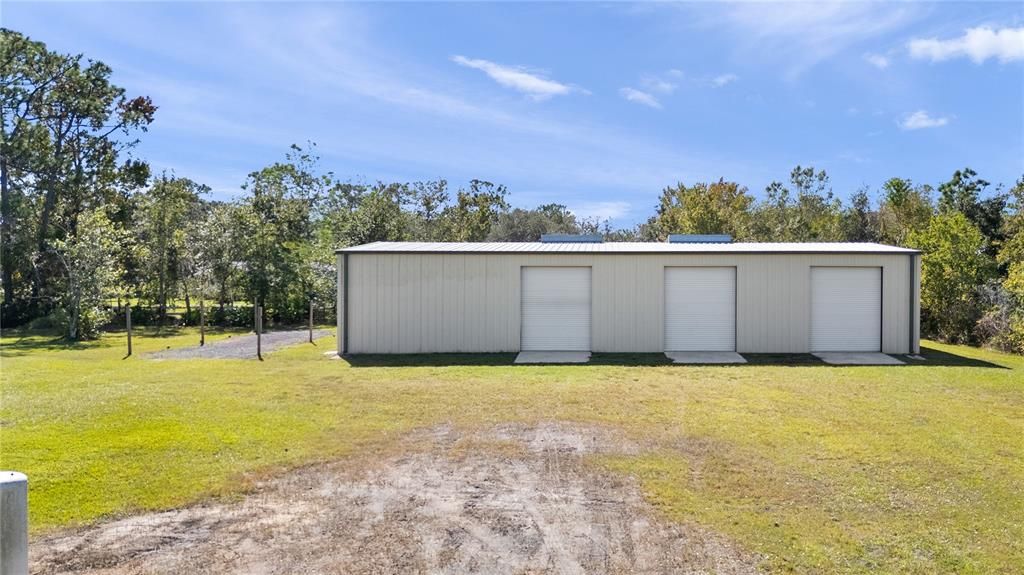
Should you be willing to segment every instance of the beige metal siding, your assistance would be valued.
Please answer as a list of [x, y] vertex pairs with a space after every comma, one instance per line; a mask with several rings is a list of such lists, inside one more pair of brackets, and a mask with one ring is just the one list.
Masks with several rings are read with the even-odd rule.
[[337, 338], [338, 355], [346, 354], [345, 345], [345, 254], [338, 254], [338, 283], [337, 287], [338, 291], [338, 304], [335, 312], [338, 322], [336, 334]]
[[350, 253], [348, 263], [349, 353], [516, 352], [520, 344], [520, 268], [524, 266], [590, 266], [592, 270], [592, 350], [598, 352], [661, 352], [664, 348], [664, 268], [674, 266], [736, 266], [736, 351], [752, 353], [803, 353], [810, 350], [810, 266], [874, 266], [883, 268], [883, 303], [882, 350], [887, 353], [908, 353], [917, 336], [916, 313], [910, 309], [911, 264], [906, 254], [655, 254], [649, 255], [607, 254], [503, 254], [394, 254]]

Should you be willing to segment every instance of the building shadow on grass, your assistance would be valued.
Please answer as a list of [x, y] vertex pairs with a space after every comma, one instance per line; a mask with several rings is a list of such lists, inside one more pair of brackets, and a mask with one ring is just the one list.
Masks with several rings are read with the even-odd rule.
[[[674, 364], [663, 353], [593, 353], [589, 362], [585, 364], [524, 364], [518, 367], [533, 367], [545, 365], [612, 366], [635, 367], [673, 366], [678, 367], [696, 366], [711, 367], [778, 366], [785, 367], [846, 367], [850, 366], [828, 364], [812, 354], [765, 354], [743, 353], [746, 364]], [[345, 356], [345, 360], [353, 367], [445, 367], [468, 366], [513, 366], [517, 353], [439, 353], [435, 354], [362, 354]], [[894, 368], [918, 366], [925, 367], [964, 367], [1010, 369], [1004, 366], [986, 361], [954, 354], [923, 346], [920, 355], [925, 359], [912, 359], [904, 355], [894, 355], [903, 365], [882, 366]]]
[[650, 366], [661, 366], [672, 365], [672, 361], [663, 353], [593, 353], [590, 360], [587, 365], [618, 366], [635, 366], [639, 367]]
[[926, 359], [924, 361], [909, 359], [903, 356], [898, 356], [909, 365], [934, 366], [967, 367], [971, 367], [1005, 369], [1012, 369], [1006, 366], [974, 358], [972, 358], [942, 351], [922, 345], [920, 355]]
[[[1011, 369], [1005, 366], [982, 360], [945, 352], [922, 345], [919, 357], [924, 359], [916, 359], [911, 356], [899, 354], [888, 354], [904, 363], [900, 365], [865, 365], [861, 367], [890, 367], [894, 368], [918, 366], [925, 367], [971, 367], [980, 368]], [[844, 365], [827, 363], [812, 354], [778, 354], [742, 353], [748, 365], [781, 366], [795, 366], [856, 367], [852, 364]]]
[[477, 366], [513, 366], [517, 353], [430, 353], [428, 354], [363, 354], [347, 355], [343, 358], [353, 367], [432, 367]]
[[632, 366], [637, 367], [650, 366], [671, 365], [671, 361], [663, 354], [653, 353], [593, 353], [589, 362], [585, 364], [557, 363], [533, 364], [514, 364], [518, 353], [460, 353], [454, 354], [439, 353], [435, 354], [364, 354], [348, 355], [343, 358], [353, 367], [421, 367], [492, 366], [541, 367], [554, 365], [577, 366]]

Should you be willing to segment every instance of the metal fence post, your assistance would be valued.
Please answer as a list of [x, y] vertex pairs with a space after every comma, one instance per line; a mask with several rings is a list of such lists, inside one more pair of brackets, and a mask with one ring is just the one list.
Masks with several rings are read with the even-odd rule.
[[11, 471], [0, 471], [0, 575], [28, 575], [28, 526], [27, 503], [27, 477], [22, 473]]

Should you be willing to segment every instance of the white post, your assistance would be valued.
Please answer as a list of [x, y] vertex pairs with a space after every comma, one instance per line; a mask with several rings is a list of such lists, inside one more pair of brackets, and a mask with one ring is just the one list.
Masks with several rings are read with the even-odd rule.
[[21, 473], [12, 471], [0, 471], [0, 575], [28, 575], [27, 476]]

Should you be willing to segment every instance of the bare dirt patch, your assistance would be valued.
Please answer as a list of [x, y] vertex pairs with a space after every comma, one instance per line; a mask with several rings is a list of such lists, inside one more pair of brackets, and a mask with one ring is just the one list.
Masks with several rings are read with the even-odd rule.
[[32, 541], [32, 573], [165, 573], [756, 573], [757, 557], [739, 550], [721, 537], [697, 526], [668, 523], [654, 516], [632, 481], [599, 472], [582, 461], [588, 453], [634, 453], [640, 448], [605, 429], [550, 423], [536, 426], [504, 425], [480, 432], [463, 433], [448, 427], [420, 430], [403, 440], [402, 454], [371, 463], [350, 460], [296, 470], [263, 483], [240, 502], [206, 504], [178, 510], [137, 516]]

